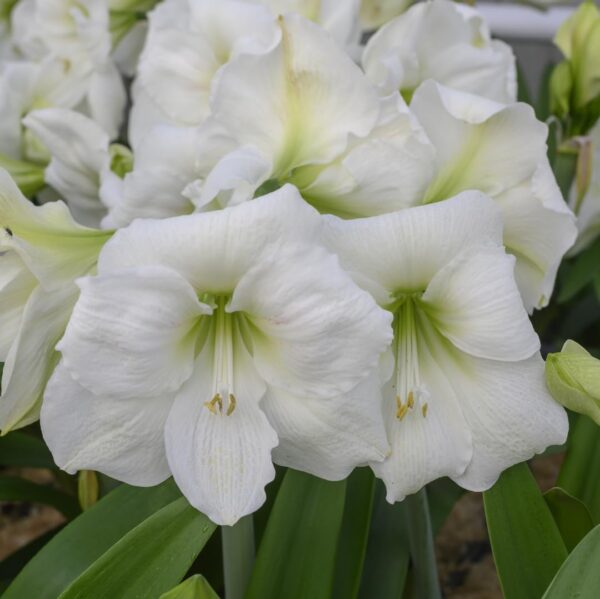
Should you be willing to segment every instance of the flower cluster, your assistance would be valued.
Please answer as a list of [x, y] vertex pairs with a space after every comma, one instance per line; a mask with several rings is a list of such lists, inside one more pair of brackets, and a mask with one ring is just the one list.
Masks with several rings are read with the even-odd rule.
[[3, 433], [41, 419], [42, 431], [58, 465], [69, 472], [91, 468], [133, 485], [155, 485], [172, 475], [189, 502], [218, 523], [230, 524], [261, 506], [276, 463], [332, 480], [343, 479], [357, 466], [369, 465], [386, 484], [388, 501], [398, 501], [443, 475], [474, 491], [489, 488], [505, 468], [566, 439], [567, 417], [547, 392], [538, 341], [527, 314], [548, 304], [561, 258], [576, 240], [576, 222], [560, 193], [546, 157], [547, 128], [527, 105], [515, 102], [515, 63], [510, 47], [493, 39], [475, 10], [444, 0], [420, 3], [381, 27], [362, 48], [359, 1], [279, 0], [19, 0], [7, 15], [0, 88], [0, 159], [22, 189], [3, 171], [0, 177], [0, 359], [5, 362], [0, 403], [0, 426]]

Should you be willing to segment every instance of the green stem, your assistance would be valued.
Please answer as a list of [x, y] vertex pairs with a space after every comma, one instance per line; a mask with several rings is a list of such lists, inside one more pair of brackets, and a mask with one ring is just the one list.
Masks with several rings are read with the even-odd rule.
[[569, 150], [562, 150], [559, 148], [557, 152], [553, 166], [554, 173], [562, 194], [567, 202], [569, 199], [571, 186], [575, 177], [578, 155], [577, 151]]
[[434, 547], [433, 536], [426, 491], [425, 487], [418, 492], [406, 497], [405, 501], [410, 550], [414, 574], [416, 596], [420, 599], [441, 599], [441, 594], [438, 577]]
[[246, 516], [238, 521], [234, 526], [222, 526], [223, 563], [224, 567], [225, 595], [226, 599], [243, 599], [251, 575], [255, 556], [253, 516]]

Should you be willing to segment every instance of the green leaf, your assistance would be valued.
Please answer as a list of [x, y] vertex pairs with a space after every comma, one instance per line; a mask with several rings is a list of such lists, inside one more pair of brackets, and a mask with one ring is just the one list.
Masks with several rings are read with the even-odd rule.
[[544, 595], [542, 599], [597, 599], [600, 586], [600, 569], [598, 565], [600, 561], [600, 525], [594, 528], [573, 551], [560, 569]]
[[571, 428], [567, 452], [556, 484], [570, 494], [582, 501], [588, 508], [595, 524], [600, 523], [600, 478], [592, 474], [600, 471], [600, 428], [586, 416], [579, 415], [575, 423]]
[[569, 552], [584, 538], [594, 525], [591, 515], [585, 504], [562, 489], [558, 487], [554, 487], [548, 491], [543, 495], [558, 527], [566, 547]]
[[574, 260], [571, 267], [562, 278], [560, 291], [558, 297], [558, 303], [564, 303], [570, 300], [589, 284], [600, 272], [600, 237], [593, 244], [578, 255]]
[[171, 590], [161, 595], [159, 599], [219, 599], [219, 597], [204, 577], [198, 574], [189, 578]]
[[485, 510], [491, 544], [498, 574], [505, 599], [530, 599], [541, 597], [559, 568], [567, 556], [567, 551], [558, 528], [546, 503], [526, 463], [522, 463], [512, 467], [504, 472], [492, 489], [483, 494]]
[[350, 475], [347, 481], [346, 496], [341, 530], [338, 545], [334, 588], [333, 597], [340, 599], [354, 599], [358, 594], [366, 551], [373, 504], [375, 481], [371, 468], [358, 468]]
[[155, 597], [170, 589], [181, 580], [217, 526], [195, 508], [192, 508], [183, 496], [156, 512], [129, 532], [98, 559], [60, 595], [60, 599], [88, 599], [92, 597], [121, 597], [129, 599]]
[[408, 572], [409, 556], [408, 533], [406, 528], [405, 503], [388, 504], [385, 498], [385, 488], [383, 483], [378, 480], [376, 486], [371, 528], [370, 529], [359, 594], [360, 599], [397, 599], [401, 597], [405, 586]]
[[4, 595], [2, 599], [21, 599], [25, 598], [46, 599], [56, 599], [69, 584], [131, 529], [147, 518], [157, 510], [177, 499], [181, 495], [171, 479], [158, 486], [150, 488], [139, 488], [123, 485], [102, 499], [94, 506], [74, 520], [55, 536], [27, 565], [15, 579]]
[[53, 507], [62, 513], [68, 518], [76, 516], [80, 511], [76, 498], [50, 486], [38, 484], [32, 482], [18, 477], [0, 476], [0, 501], [23, 501], [44, 504]]
[[261, 542], [246, 599], [304, 599], [330, 599], [333, 585], [336, 549], [342, 522], [346, 481], [329, 482], [289, 468], [285, 476], [276, 499], [264, 534]]
[[4, 466], [19, 467], [46, 468], [53, 469], [57, 468], [50, 452], [44, 442], [40, 439], [32, 435], [17, 431], [13, 431], [5, 436], [0, 437], [0, 464]]

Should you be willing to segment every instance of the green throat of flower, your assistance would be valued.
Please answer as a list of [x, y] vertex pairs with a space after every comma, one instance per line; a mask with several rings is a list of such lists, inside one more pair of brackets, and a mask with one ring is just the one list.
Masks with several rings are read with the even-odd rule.
[[401, 295], [394, 304], [394, 351], [395, 363], [394, 376], [396, 411], [396, 417], [400, 422], [411, 412], [420, 413], [423, 418], [427, 416], [429, 406], [428, 402], [429, 394], [422, 380], [419, 365], [420, 320], [423, 316], [420, 306], [422, 293], [414, 293]]
[[203, 404], [211, 414], [229, 416], [233, 414], [237, 405], [236, 356], [247, 347], [246, 337], [243, 330], [249, 327], [243, 314], [239, 312], [227, 312], [226, 307], [229, 300], [228, 296], [221, 295], [215, 296], [203, 295], [200, 300], [213, 306], [213, 314], [201, 316], [193, 330], [197, 354], [207, 350], [212, 357], [212, 378], [210, 396], [204, 400]]

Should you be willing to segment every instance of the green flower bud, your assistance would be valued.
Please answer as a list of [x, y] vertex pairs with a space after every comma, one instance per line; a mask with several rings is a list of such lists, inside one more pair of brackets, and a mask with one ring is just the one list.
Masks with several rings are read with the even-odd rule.
[[552, 105], [557, 115], [562, 118], [568, 104], [568, 111], [574, 122], [573, 134], [586, 133], [594, 124], [600, 115], [600, 60], [600, 12], [593, 2], [587, 1], [582, 3], [574, 14], [562, 24], [555, 37], [555, 42], [567, 60], [558, 65], [553, 74], [551, 85]]
[[600, 425], [600, 361], [594, 357], [576, 342], [569, 340], [564, 345], [561, 352], [548, 355], [545, 368], [546, 380], [549, 389], [555, 400], [564, 406], [574, 411], [588, 416], [595, 422]]
[[124, 178], [126, 174], [133, 170], [133, 155], [130, 149], [120, 144], [110, 144], [109, 150], [110, 160], [111, 158], [110, 167], [111, 171], [113, 172], [121, 178]]

